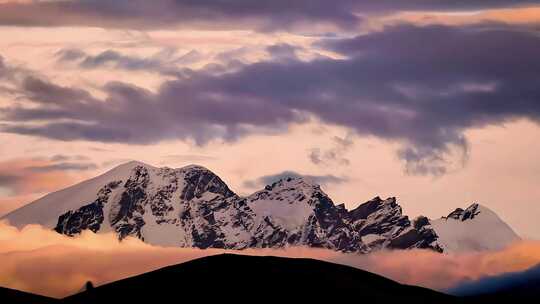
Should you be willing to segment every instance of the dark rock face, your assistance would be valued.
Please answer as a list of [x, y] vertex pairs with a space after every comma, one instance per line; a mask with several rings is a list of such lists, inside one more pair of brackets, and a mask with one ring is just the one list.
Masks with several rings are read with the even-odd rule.
[[116, 207], [111, 209], [110, 220], [111, 224], [119, 235], [119, 238], [122, 239], [130, 235], [136, 235], [137, 237], [141, 237], [140, 229], [145, 223], [143, 219], [144, 209], [144, 202], [147, 197], [145, 189], [146, 189], [150, 180], [148, 169], [140, 166], [135, 169], [133, 175], [125, 183], [121, 198]]
[[421, 216], [414, 220], [412, 229], [408, 230], [403, 233], [392, 239], [388, 245], [388, 248], [393, 249], [406, 249], [413, 248], [426, 249], [430, 249], [434, 250], [438, 252], [442, 252], [443, 250], [436, 242], [438, 237], [434, 230], [430, 226], [429, 218]]
[[385, 248], [398, 249], [421, 248], [426, 248], [441, 251], [439, 245], [435, 243], [438, 237], [435, 232], [430, 226], [429, 220], [425, 217], [420, 217], [412, 224], [408, 217], [402, 214], [402, 208], [398, 205], [395, 196], [384, 200], [376, 196], [375, 198], [365, 203], [350, 211], [348, 215], [348, 219], [354, 230], [359, 232], [366, 244], [371, 250], [375, 250]]
[[191, 200], [196, 197], [196, 198], [200, 198], [204, 193], [208, 192], [217, 194], [221, 194], [223, 197], [227, 198], [235, 195], [221, 179], [210, 171], [202, 170], [193, 170], [188, 173], [185, 178], [186, 182], [186, 186], [183, 190], [180, 198], [183, 200]]
[[414, 228], [416, 229], [420, 229], [425, 226], [430, 225], [430, 222], [428, 218], [424, 216], [419, 216], [419, 217], [415, 219], [414, 224]]
[[360, 236], [357, 232], [352, 230], [343, 217], [343, 211], [339, 208], [336, 207], [329, 197], [321, 192], [317, 192], [314, 196], [316, 200], [314, 212], [315, 214], [315, 220], [314, 224], [318, 224], [320, 228], [328, 238], [333, 248], [339, 251], [348, 252], [360, 251], [362, 244]]
[[378, 196], [373, 199], [367, 202], [360, 205], [356, 208], [350, 211], [348, 214], [349, 219], [352, 221], [364, 220], [368, 218], [368, 216], [374, 213], [379, 210], [383, 201], [380, 197], [379, 198]]
[[478, 204], [472, 204], [471, 206], [464, 210], [461, 208], [457, 208], [446, 217], [442, 217], [448, 219], [452, 219], [464, 221], [471, 219], [475, 219], [473, 218], [480, 213]]
[[83, 206], [77, 210], [66, 212], [59, 217], [58, 222], [54, 230], [59, 233], [71, 236], [81, 233], [84, 230], [88, 229], [94, 232], [98, 232], [104, 220], [103, 208], [108, 199], [113, 189], [117, 188], [121, 181], [115, 181], [117, 182], [112, 182], [103, 187], [98, 193], [98, 198], [92, 203]]
[[[119, 239], [132, 236], [151, 243], [184, 247], [240, 249], [251, 248], [281, 248], [287, 246], [304, 246], [342, 251], [363, 253], [384, 248], [398, 249], [423, 248], [442, 251], [436, 242], [437, 237], [426, 217], [420, 217], [412, 222], [404, 215], [395, 198], [382, 199], [377, 197], [348, 212], [343, 204], [337, 206], [318, 186], [298, 177], [282, 179], [245, 198], [239, 197], [217, 176], [205, 168], [192, 166], [180, 169], [158, 168], [148, 168], [141, 165], [133, 168], [123, 182], [119, 180], [107, 184], [98, 192], [96, 200], [75, 210], [71, 210], [61, 215], [55, 228], [57, 232], [71, 236], [88, 229], [94, 232], [99, 232], [106, 223], [118, 234]], [[468, 217], [474, 216], [474, 211], [470, 211]]]
[[217, 196], [216, 198], [209, 201], [195, 202], [187, 202], [184, 211], [181, 216], [180, 222], [180, 226], [186, 227], [191, 236], [192, 246], [203, 249], [210, 248], [241, 249], [249, 247], [250, 239], [242, 240], [245, 242], [235, 242], [229, 239], [224, 230], [235, 231], [233, 234], [237, 235], [251, 230], [253, 226], [253, 213], [247, 206], [244, 201], [235, 196], [226, 199], [221, 196]]
[[439, 252], [443, 251], [441, 247], [437, 245], [432, 244], [437, 238], [437, 236], [433, 229], [426, 230], [428, 229], [421, 230], [411, 229], [391, 240], [387, 247], [390, 249], [408, 249], [412, 248], [427, 249], [432, 249]]
[[462, 218], [461, 217], [464, 211], [462, 208], [457, 208], [446, 217], [447, 219], [449, 218], [458, 220]]
[[462, 221], [469, 220], [467, 219], [472, 219], [481, 212], [478, 211], [479, 205], [477, 204], [473, 204], [473, 205], [465, 210], [461, 218]]
[[94, 232], [98, 231], [104, 219], [103, 214], [103, 204], [99, 202], [96, 202], [86, 205], [75, 211], [69, 211], [59, 217], [58, 222], [54, 230], [60, 233], [72, 236], [88, 229]]
[[268, 216], [264, 216], [262, 223], [255, 229], [254, 234], [250, 247], [261, 248], [280, 248], [285, 246], [285, 244], [297, 244], [300, 240], [300, 236], [297, 234], [291, 234], [285, 229], [281, 227], [277, 224]]
[[395, 198], [388, 198], [387, 200], [383, 200], [376, 196], [375, 198], [359, 206], [348, 213], [348, 221], [354, 226], [355, 230], [359, 231], [362, 236], [370, 234], [378, 234], [380, 235], [389, 232], [396, 227], [406, 227], [410, 225], [408, 217], [402, 215], [401, 207], [397, 204]]

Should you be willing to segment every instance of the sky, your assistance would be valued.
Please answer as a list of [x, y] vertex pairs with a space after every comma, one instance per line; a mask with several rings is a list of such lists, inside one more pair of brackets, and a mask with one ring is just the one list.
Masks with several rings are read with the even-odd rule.
[[0, 209], [0, 216], [48, 193], [102, 173], [126, 161], [137, 160], [158, 166], [180, 167], [195, 163], [215, 171], [236, 193], [247, 196], [274, 178], [285, 175], [306, 175], [318, 181], [334, 201], [352, 208], [374, 197], [396, 196], [407, 215], [436, 218], [478, 202], [493, 210], [525, 239], [540, 239], [540, 56], [540, 5], [535, 1], [416, 0], [402, 1], [368, 0], [276, 0], [272, 1], [224, 0], [116, 0], [75, 0], [21, 1], [0, 0]]

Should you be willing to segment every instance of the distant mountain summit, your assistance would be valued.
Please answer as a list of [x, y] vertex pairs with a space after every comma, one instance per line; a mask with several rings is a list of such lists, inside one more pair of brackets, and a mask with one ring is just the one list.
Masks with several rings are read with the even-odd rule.
[[396, 198], [381, 199], [377, 197], [348, 211], [343, 204], [337, 206], [322, 190], [320, 186], [305, 178], [299, 177], [284, 178], [246, 197], [240, 197], [232, 191], [220, 177], [204, 167], [192, 165], [177, 169], [155, 167], [139, 162], [130, 162], [119, 166], [97, 177], [57, 192], [52, 193], [5, 216], [14, 225], [19, 227], [29, 224], [40, 224], [63, 234], [73, 236], [87, 229], [97, 233], [115, 232], [120, 240], [131, 235], [154, 245], [205, 248], [243, 249], [248, 248], [280, 248], [292, 246], [304, 246], [348, 252], [368, 253], [374, 250], [424, 248], [442, 252], [466, 250], [479, 250], [500, 248], [520, 238], [488, 208], [473, 205], [465, 210], [457, 209], [448, 216], [434, 221], [422, 216], [412, 220], [403, 214]]
[[486, 207], [476, 203], [465, 209], [458, 208], [445, 217], [432, 221], [432, 225], [434, 229], [439, 237], [439, 243], [444, 250], [454, 252], [489, 250], [498, 250], [502, 249], [512, 242], [520, 239], [518, 235], [504, 222], [500, 219], [498, 215]]

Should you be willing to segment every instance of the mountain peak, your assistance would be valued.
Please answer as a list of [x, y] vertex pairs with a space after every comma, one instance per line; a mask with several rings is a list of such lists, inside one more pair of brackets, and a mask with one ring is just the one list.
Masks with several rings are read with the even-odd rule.
[[485, 213], [494, 213], [490, 209], [484, 206], [477, 203], [474, 203], [465, 209], [459, 208], [457, 208], [445, 217], [441, 217], [444, 219], [451, 219], [464, 221], [473, 219], [478, 215], [484, 212]]
[[114, 167], [108, 171], [97, 177], [96, 178], [104, 177], [106, 179], [114, 179], [119, 180], [127, 178], [132, 172], [136, 168], [157, 169], [153, 166], [139, 161], [132, 160], [127, 162], [120, 164]]
[[255, 213], [255, 246], [264, 248], [269, 247], [302, 246], [331, 249], [348, 252], [364, 252], [366, 249], [362, 242], [358, 233], [351, 230], [344, 217], [347, 210], [343, 207], [336, 207], [331, 199], [321, 190], [319, 185], [304, 177], [285, 177], [246, 198], [248, 206]]
[[118, 165], [112, 169], [110, 170], [132, 169], [138, 166], [146, 167], [155, 168], [155, 167], [140, 161], [132, 160]]
[[179, 170], [186, 171], [207, 171], [211, 172], [212, 171], [203, 166], [195, 164], [191, 164], [189, 165], [184, 166], [180, 168], [179, 169]]
[[320, 189], [320, 185], [314, 182], [311, 178], [299, 176], [292, 176], [288, 177], [283, 177], [271, 184], [266, 186], [265, 189], [269, 191], [273, 189], [290, 189], [295, 188], [304, 190], [311, 189]]
[[167, 169], [177, 171], [206, 171], [211, 172], [210, 170], [200, 165], [194, 164], [187, 165], [179, 168], [159, 167], [154, 166], [140, 161], [134, 160], [129, 161], [116, 166], [109, 171], [117, 172], [118, 171], [128, 172], [138, 167], [142, 167], [148, 169]]
[[154, 245], [187, 247], [240, 249], [249, 248], [280, 248], [290, 246], [305, 246], [360, 253], [381, 249], [428, 248], [442, 252], [439, 242], [444, 246], [444, 251], [453, 251], [465, 248], [470, 249], [499, 248], [518, 238], [515, 234], [494, 212], [476, 203], [464, 209], [458, 208], [445, 217], [431, 222], [423, 216], [412, 221], [403, 212], [395, 197], [383, 198], [377, 196], [350, 211], [343, 205], [336, 206], [331, 199], [311, 177], [296, 176], [284, 177], [247, 197], [238, 197], [221, 178], [205, 167], [193, 164], [179, 168], [157, 167], [137, 161], [130, 161], [114, 168], [101, 175], [73, 186], [48, 195], [5, 216], [14, 226], [21, 227], [27, 224], [40, 224], [65, 235], [75, 235], [85, 230], [116, 233], [120, 240], [131, 235]]
[[451, 251], [455, 252], [471, 250], [477, 251], [488, 250], [497, 250], [501, 249], [520, 238], [497, 214], [488, 208], [477, 203], [474, 203], [465, 209], [458, 208], [451, 212], [448, 216], [432, 221], [432, 225], [440, 238], [442, 247], [446, 251]]
[[349, 212], [351, 220], [355, 221], [361, 219], [367, 219], [371, 215], [383, 209], [393, 209], [397, 208], [400, 210], [397, 212], [401, 213], [401, 207], [398, 205], [395, 197], [391, 197], [384, 200], [377, 196], [376, 197], [358, 206], [354, 209]]

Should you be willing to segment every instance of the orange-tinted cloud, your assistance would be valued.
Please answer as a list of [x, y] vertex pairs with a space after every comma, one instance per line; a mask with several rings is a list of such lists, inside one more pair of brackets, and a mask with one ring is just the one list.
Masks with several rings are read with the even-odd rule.
[[[0, 260], [3, 264], [0, 268], [0, 286], [8, 287], [57, 297], [61, 297], [78, 291], [87, 280], [91, 280], [98, 285], [142, 273], [168, 265], [180, 263], [196, 258], [226, 252], [222, 250], [206, 250], [182, 248], [168, 248], [152, 246], [135, 239], [126, 239], [120, 243], [113, 234], [94, 234], [88, 231], [75, 238], [70, 238], [33, 224], [20, 230], [0, 221]], [[444, 255], [422, 250], [383, 252], [368, 255], [346, 254], [325, 250], [302, 248], [291, 248], [283, 250], [262, 249], [237, 252], [252, 255], [270, 255], [290, 257], [309, 257], [348, 265], [375, 272], [404, 283], [415, 284], [438, 289], [446, 289], [466, 280], [513, 271], [521, 271], [540, 263], [540, 242], [522, 242], [500, 252], [452, 255]]]
[[73, 184], [83, 177], [79, 176], [67, 172], [57, 163], [51, 160], [43, 159], [29, 159], [21, 158], [19, 159], [6, 160], [0, 162], [0, 215], [4, 214], [47, 193], [61, 189]]
[[360, 262], [347, 256], [337, 257], [336, 261], [377, 273], [403, 283], [418, 285], [434, 289], [443, 290], [453, 287], [463, 282], [503, 273], [523, 271], [540, 263], [540, 241], [524, 241], [515, 244], [501, 251], [453, 254], [439, 254], [422, 250], [381, 252], [365, 256]]
[[71, 180], [66, 173], [59, 171], [43, 171], [31, 170], [31, 168], [45, 166], [52, 164], [49, 160], [29, 159], [14, 159], [0, 162], [0, 181], [2, 181], [1, 185], [8, 188], [17, 194], [52, 191], [69, 184], [68, 180]]
[[135, 239], [127, 239], [120, 244], [113, 234], [96, 235], [90, 232], [83, 233], [80, 237], [70, 238], [56, 233], [36, 225], [31, 225], [20, 230], [8, 225], [4, 222], [0, 222], [0, 286], [8, 287], [57, 297], [61, 297], [79, 290], [82, 285], [88, 280], [101, 284], [152, 270], [166, 265], [178, 263], [199, 257], [209, 255], [220, 251], [153, 247]]
[[523, 7], [499, 9], [491, 9], [472, 12], [456, 13], [448, 13], [429, 11], [402, 12], [378, 19], [376, 18], [371, 21], [374, 26], [388, 23], [404, 21], [420, 25], [441, 24], [452, 26], [461, 25], [467, 25], [485, 22], [496, 22], [517, 25], [529, 25], [540, 24], [540, 6], [532, 6], [528, 7]]

